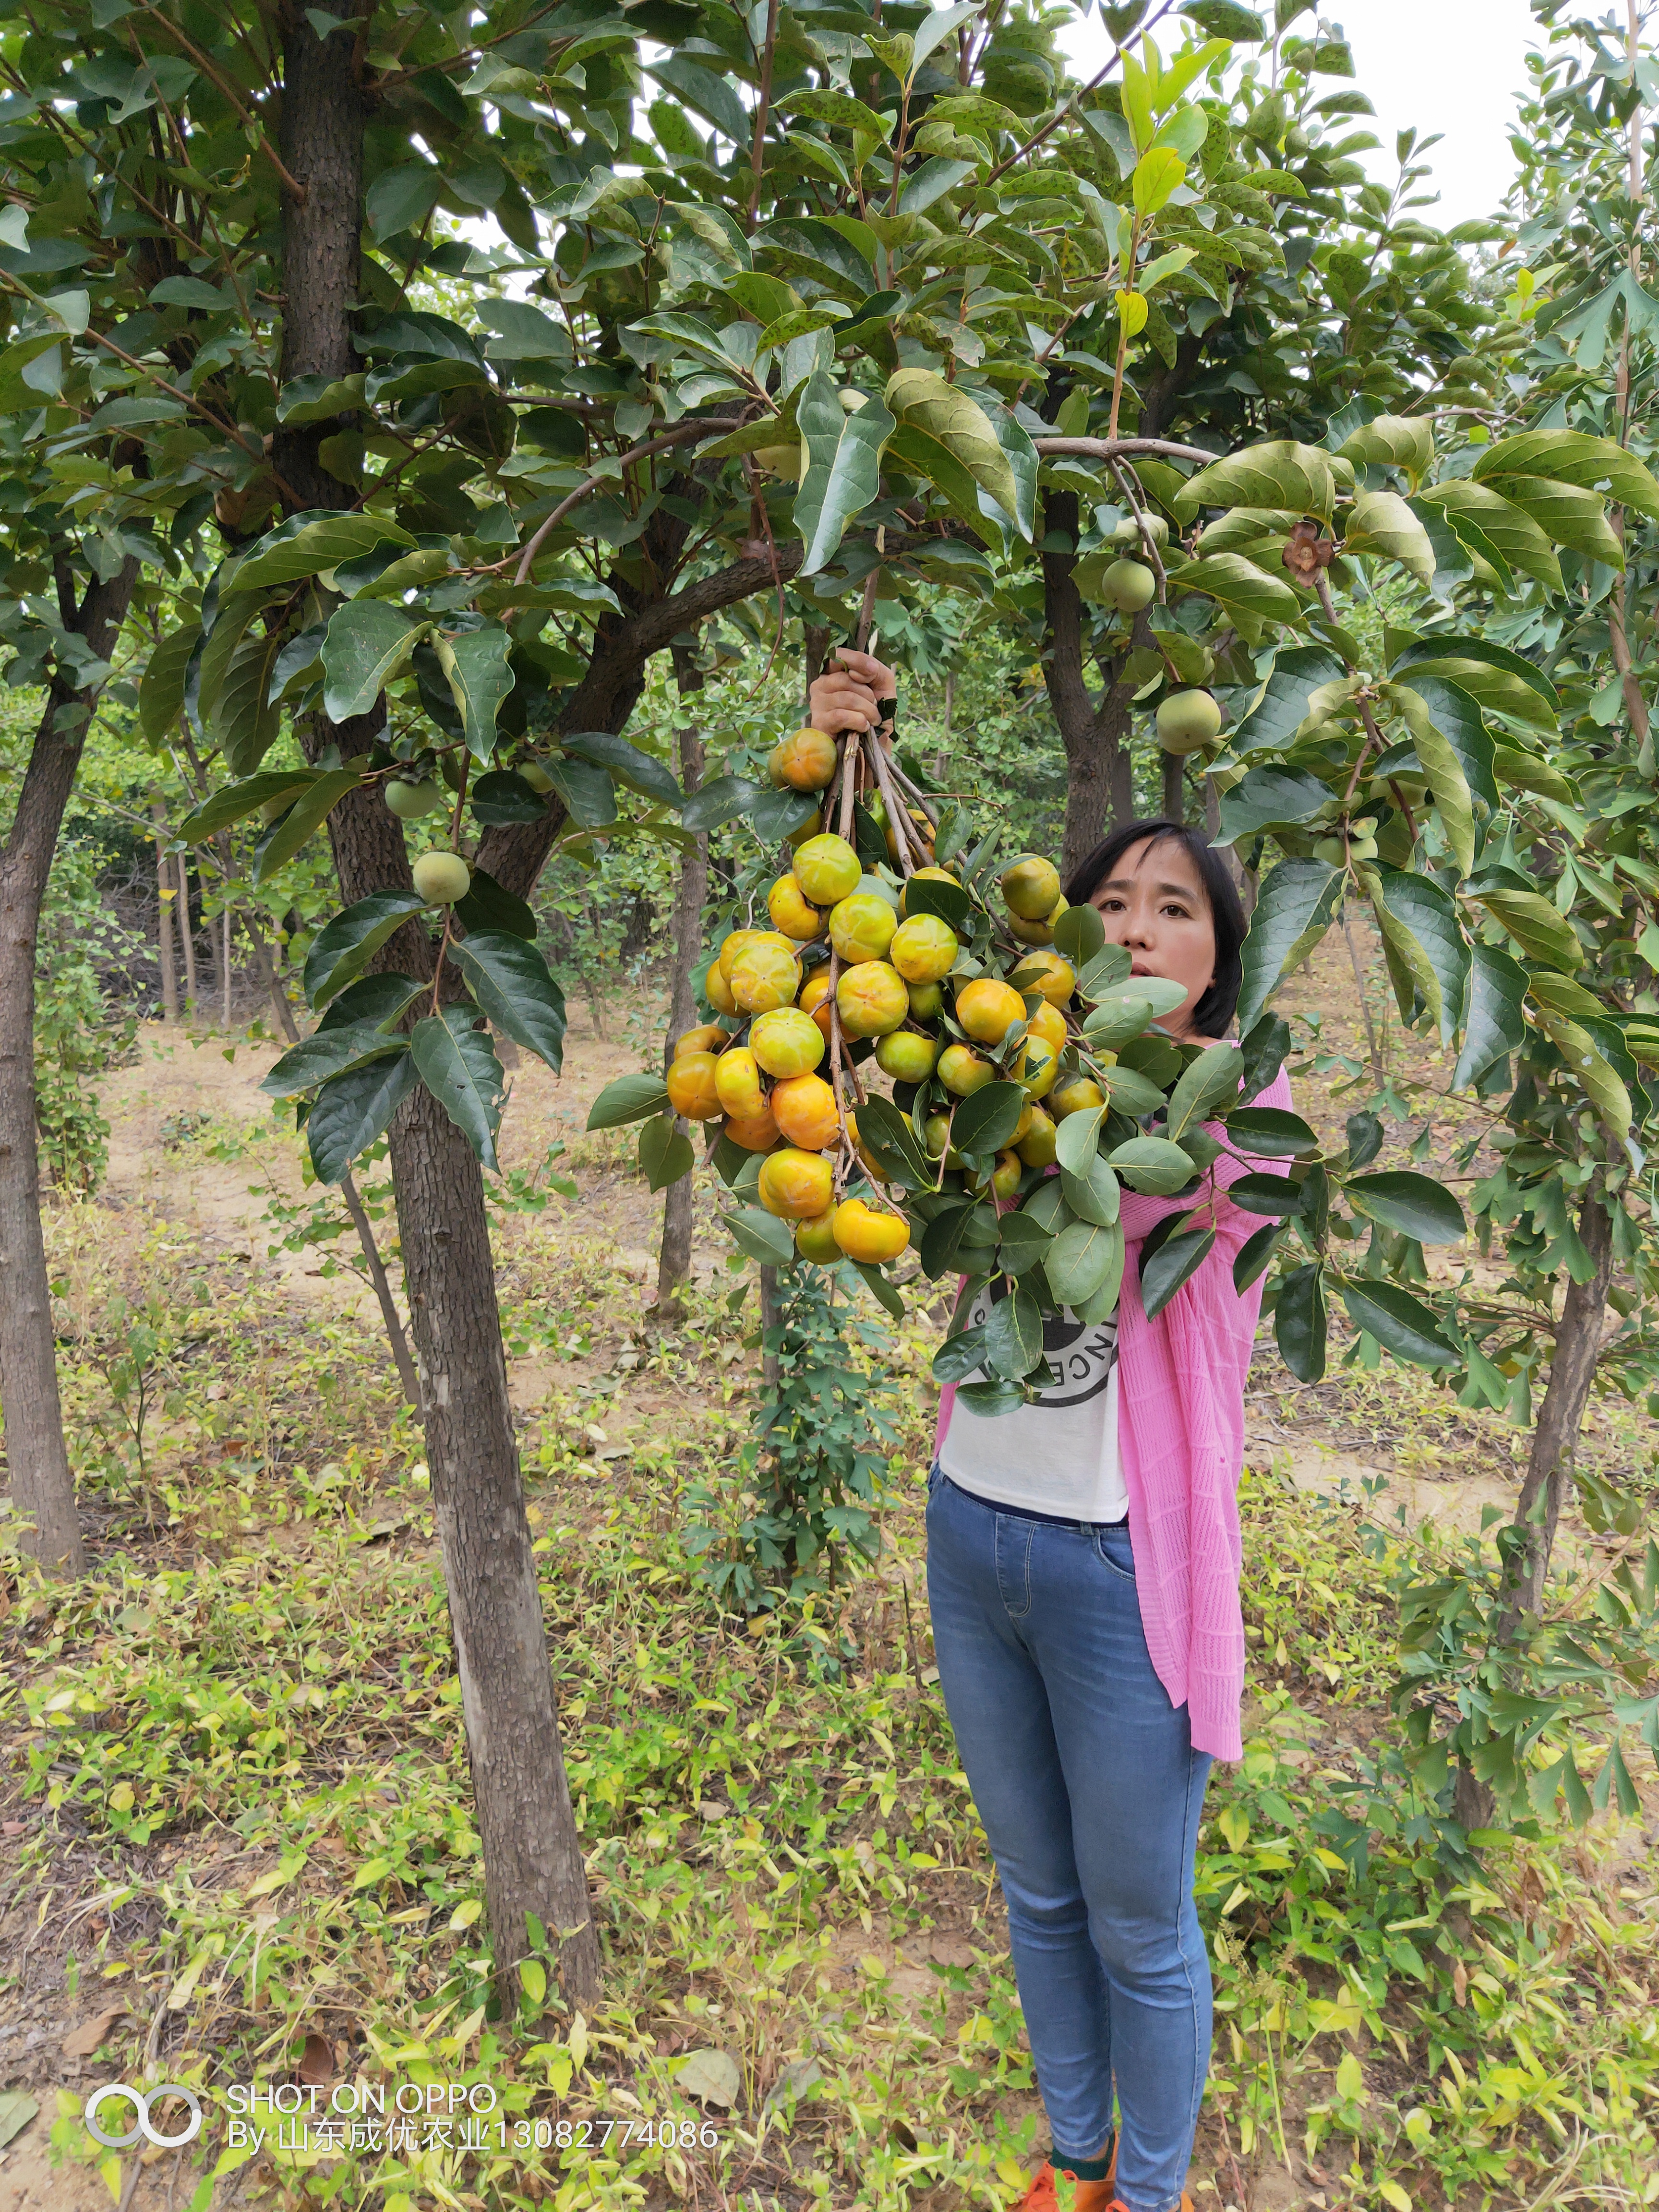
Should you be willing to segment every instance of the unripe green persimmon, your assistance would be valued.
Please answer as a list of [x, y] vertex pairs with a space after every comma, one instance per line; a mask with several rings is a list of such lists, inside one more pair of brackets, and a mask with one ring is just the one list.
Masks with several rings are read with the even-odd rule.
[[392, 777], [383, 785], [383, 796], [388, 810], [397, 817], [403, 820], [415, 820], [425, 816], [442, 803], [443, 794], [439, 786], [429, 780], [413, 781]]
[[467, 862], [459, 855], [451, 852], [432, 851], [421, 855], [414, 863], [411, 872], [415, 890], [428, 904], [451, 904], [465, 897], [471, 886], [471, 874]]
[[1103, 602], [1122, 614], [1132, 615], [1145, 610], [1155, 596], [1157, 586], [1153, 571], [1142, 562], [1121, 558], [1108, 565], [1102, 576], [1099, 592]]
[[1179, 757], [1192, 753], [1215, 741], [1222, 725], [1221, 708], [1209, 691], [1196, 688], [1173, 692], [1162, 701], [1157, 713], [1157, 731], [1162, 749]]

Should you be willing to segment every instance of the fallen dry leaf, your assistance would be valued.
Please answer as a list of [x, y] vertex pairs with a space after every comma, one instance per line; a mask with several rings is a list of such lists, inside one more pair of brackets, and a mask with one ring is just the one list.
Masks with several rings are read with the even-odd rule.
[[123, 2004], [116, 2004], [94, 2015], [64, 2035], [61, 2046], [64, 2057], [79, 2058], [91, 2057], [100, 2045], [115, 2023], [127, 2015], [128, 2008]]
[[335, 2057], [331, 2044], [319, 2033], [311, 2032], [306, 2037], [304, 2051], [298, 2067], [298, 2080], [301, 2084], [320, 2086], [327, 2082], [335, 2072]]

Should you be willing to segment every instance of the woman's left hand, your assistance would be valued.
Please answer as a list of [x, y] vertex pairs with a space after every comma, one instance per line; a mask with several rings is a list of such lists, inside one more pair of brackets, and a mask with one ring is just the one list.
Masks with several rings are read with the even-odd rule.
[[870, 654], [842, 647], [836, 657], [842, 666], [827, 671], [814, 681], [810, 690], [809, 720], [811, 726], [834, 737], [852, 730], [866, 731], [876, 729], [881, 720], [879, 702], [896, 697], [897, 680], [895, 672]]

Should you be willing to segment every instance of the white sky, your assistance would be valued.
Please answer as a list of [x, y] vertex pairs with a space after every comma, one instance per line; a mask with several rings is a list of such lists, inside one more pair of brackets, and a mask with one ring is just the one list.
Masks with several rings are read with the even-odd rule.
[[[1395, 131], [1415, 125], [1420, 138], [1443, 132], [1443, 142], [1427, 155], [1434, 173], [1424, 189], [1439, 191], [1439, 206], [1419, 212], [1445, 226], [1492, 212], [1510, 182], [1516, 165], [1508, 142], [1517, 95], [1528, 82], [1522, 58], [1533, 40], [1533, 18], [1526, 0], [1325, 0], [1319, 14], [1346, 33], [1354, 54], [1357, 87], [1368, 94], [1377, 119], [1354, 118], [1352, 129], [1369, 128], [1384, 143], [1381, 150], [1362, 157], [1379, 180], [1393, 184]], [[1090, 75], [1111, 49], [1097, 15], [1062, 34], [1063, 44]], [[1310, 12], [1292, 26], [1292, 33], [1307, 36], [1316, 19]], [[1319, 80], [1334, 91], [1348, 81]], [[1250, 0], [1263, 13], [1263, 0]]]

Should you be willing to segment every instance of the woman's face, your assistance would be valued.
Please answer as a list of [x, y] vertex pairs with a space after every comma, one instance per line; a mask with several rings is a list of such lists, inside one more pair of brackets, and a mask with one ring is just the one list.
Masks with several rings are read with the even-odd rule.
[[1108, 878], [1095, 889], [1092, 902], [1103, 917], [1107, 942], [1121, 945], [1132, 954], [1132, 975], [1159, 976], [1181, 984], [1188, 994], [1182, 1006], [1161, 1019], [1167, 1029], [1183, 1036], [1192, 1035], [1193, 1010], [1214, 979], [1216, 956], [1214, 928], [1208, 902], [1192, 858], [1180, 841], [1167, 837], [1145, 839], [1125, 849]]

